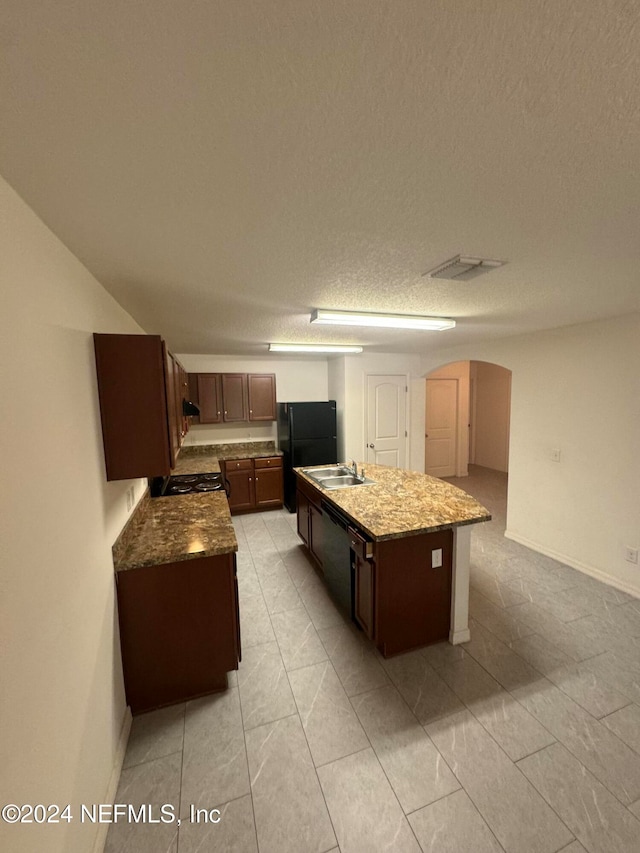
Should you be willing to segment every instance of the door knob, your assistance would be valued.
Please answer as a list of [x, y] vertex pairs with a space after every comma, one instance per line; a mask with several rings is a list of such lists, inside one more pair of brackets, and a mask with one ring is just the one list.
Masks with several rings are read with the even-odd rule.
[[375, 448], [375, 445], [374, 444], [368, 444], [368, 447], [373, 448], [371, 449]]

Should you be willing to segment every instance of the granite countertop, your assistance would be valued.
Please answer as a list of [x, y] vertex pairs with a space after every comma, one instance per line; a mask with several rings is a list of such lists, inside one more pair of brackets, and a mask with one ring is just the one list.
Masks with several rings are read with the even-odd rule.
[[209, 445], [198, 445], [182, 448], [172, 473], [177, 475], [195, 473], [215, 473], [220, 471], [220, 461], [250, 458], [258, 458], [282, 455], [282, 451], [276, 449], [273, 441], [263, 441]]
[[141, 567], [230, 553], [237, 551], [238, 547], [225, 492], [210, 493], [151, 498], [146, 494], [136, 509], [132, 517], [113, 547], [113, 558], [116, 572]]
[[317, 489], [323, 497], [347, 515], [356, 525], [375, 540], [383, 540], [436, 531], [490, 520], [491, 516], [487, 509], [464, 491], [442, 480], [422, 473], [358, 462], [358, 470], [364, 469], [367, 478], [374, 480], [375, 484], [327, 490], [303, 473], [301, 468], [294, 469], [299, 478]]

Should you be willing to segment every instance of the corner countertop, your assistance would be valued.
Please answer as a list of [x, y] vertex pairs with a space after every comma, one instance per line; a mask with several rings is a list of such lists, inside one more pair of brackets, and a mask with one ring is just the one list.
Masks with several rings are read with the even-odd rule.
[[137, 506], [132, 517], [113, 547], [114, 565], [116, 572], [143, 567], [235, 552], [238, 546], [226, 496], [223, 491], [210, 493], [150, 498], [148, 492]]
[[261, 458], [282, 455], [282, 451], [276, 449], [273, 441], [263, 441], [261, 442], [250, 442], [207, 445], [195, 445], [182, 448], [172, 473], [177, 475], [203, 473], [215, 473], [220, 471], [220, 461], [254, 458]]
[[358, 462], [358, 470], [364, 469], [367, 478], [374, 480], [375, 484], [328, 490], [304, 474], [301, 468], [294, 469], [297, 476], [320, 493], [323, 499], [328, 501], [340, 510], [373, 539], [378, 541], [437, 531], [492, 520], [489, 511], [471, 496], [462, 490], [442, 480], [422, 473]]

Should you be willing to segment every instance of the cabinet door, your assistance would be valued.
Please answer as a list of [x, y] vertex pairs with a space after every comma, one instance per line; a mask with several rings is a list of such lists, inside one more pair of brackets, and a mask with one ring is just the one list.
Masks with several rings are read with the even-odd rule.
[[296, 498], [297, 512], [297, 530], [298, 534], [308, 548], [309, 546], [309, 502], [305, 494], [298, 490]]
[[174, 374], [174, 400], [176, 412], [176, 418], [178, 442], [178, 447], [181, 447], [185, 435], [182, 401], [184, 396], [184, 392], [182, 384], [181, 367], [174, 356], [173, 362]]
[[275, 468], [264, 467], [255, 469], [255, 499], [256, 507], [281, 506], [283, 502], [283, 472], [281, 467]]
[[227, 688], [227, 671], [236, 669], [240, 653], [236, 586], [233, 553], [134, 569], [116, 574], [121, 646], [127, 701], [135, 713], [178, 702]]
[[249, 421], [273, 421], [277, 419], [276, 406], [275, 374], [248, 374], [247, 378], [249, 417]]
[[165, 377], [166, 387], [168, 424], [170, 441], [171, 467], [175, 466], [176, 457], [180, 447], [180, 423], [177, 417], [176, 397], [179, 389], [176, 388], [176, 379], [175, 362], [173, 357], [162, 344], [165, 352]]
[[167, 476], [170, 472], [171, 463], [168, 424], [167, 387], [165, 381], [165, 350], [160, 336], [104, 334], [95, 333], [94, 338], [96, 366], [107, 480], [130, 479], [140, 477]]
[[210, 373], [204, 374], [197, 374], [197, 403], [200, 410], [199, 423], [222, 423], [222, 402], [220, 374]]
[[309, 507], [309, 550], [312, 555], [321, 566], [322, 564], [322, 544], [324, 528], [321, 510], [310, 502]]
[[355, 600], [354, 604], [355, 616], [362, 629], [369, 638], [373, 639], [374, 635], [374, 566], [370, 561], [362, 559], [360, 555], [354, 552], [355, 586]]
[[247, 409], [246, 374], [241, 374], [221, 374], [222, 395], [223, 405], [223, 418], [224, 422], [247, 421]]
[[255, 504], [255, 493], [252, 468], [247, 469], [231, 470], [225, 465], [225, 475], [230, 487], [229, 506], [231, 511], [245, 510], [254, 508]]

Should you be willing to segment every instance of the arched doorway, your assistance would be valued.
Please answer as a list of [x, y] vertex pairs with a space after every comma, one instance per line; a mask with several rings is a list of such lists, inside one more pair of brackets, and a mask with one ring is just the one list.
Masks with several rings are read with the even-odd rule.
[[508, 472], [511, 390], [511, 371], [494, 363], [472, 360], [450, 363], [430, 372], [425, 378], [425, 472], [438, 477], [467, 477], [469, 465], [476, 465], [504, 473]]
[[458, 485], [490, 508], [495, 524], [491, 527], [503, 533], [506, 520], [508, 481], [511, 395], [512, 371], [494, 363], [471, 360], [451, 363], [430, 372], [425, 378], [425, 472]]

